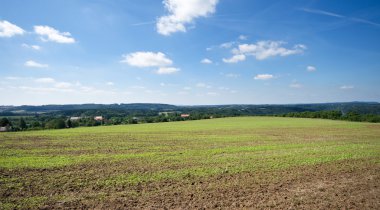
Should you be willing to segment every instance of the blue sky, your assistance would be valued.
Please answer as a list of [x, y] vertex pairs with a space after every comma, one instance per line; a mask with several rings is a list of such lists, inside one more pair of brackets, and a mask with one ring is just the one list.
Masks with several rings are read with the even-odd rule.
[[38, 0], [26, 1], [2, 0], [0, 8], [0, 89], [1, 93], [0, 104], [6, 105], [37, 104], [108, 103], [129, 103], [142, 102], [186, 105], [201, 104], [275, 104], [356, 101], [380, 101], [380, 2], [376, 0], [333, 0], [286, 0], [282, 1], [260, 0], [98, 0], [91, 1], [77, 0], [54, 1]]

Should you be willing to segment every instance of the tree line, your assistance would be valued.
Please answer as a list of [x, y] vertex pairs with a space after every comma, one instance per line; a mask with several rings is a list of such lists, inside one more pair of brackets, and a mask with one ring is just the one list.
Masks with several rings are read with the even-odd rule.
[[112, 116], [104, 117], [103, 120], [95, 120], [94, 117], [81, 117], [76, 120], [71, 120], [70, 117], [64, 116], [37, 117], [32, 116], [24, 117], [4, 117], [0, 119], [0, 127], [10, 127], [12, 131], [37, 130], [48, 129], [59, 129], [80, 127], [84, 127], [101, 126], [130, 124], [147, 123], [171, 122], [176, 121], [194, 120], [207, 119], [219, 117], [223, 117], [219, 115], [213, 115], [197, 113], [192, 114], [188, 117], [181, 117], [180, 113], [175, 113], [173, 114], [164, 115], [148, 116], [141, 116], [137, 117], [133, 116]]
[[345, 114], [341, 111], [335, 110], [331, 110], [333, 111], [324, 111], [308, 112], [310, 111], [302, 112], [294, 112], [278, 115], [277, 116], [285, 117], [306, 118], [319, 118], [323, 119], [342, 120], [353, 121], [362, 122], [366, 122], [379, 123], [380, 121], [380, 115], [370, 114], [361, 114], [355, 111], [349, 111], [349, 112]]
[[[37, 130], [48, 129], [59, 129], [81, 127], [116, 125], [128, 124], [147, 123], [170, 122], [176, 121], [195, 120], [215, 118], [243, 116], [274, 116], [285, 117], [308, 118], [316, 118], [338, 120], [343, 120], [363, 122], [371, 122], [376, 123], [380, 122], [380, 115], [374, 114], [364, 114], [354, 111], [350, 111], [346, 113], [340, 110], [314, 111], [289, 112], [280, 114], [262, 113], [267, 112], [264, 108], [259, 114], [249, 109], [225, 109], [205, 107], [178, 111], [172, 111], [161, 114], [157, 111], [148, 110], [130, 110], [127, 112], [108, 109], [104, 110], [89, 110], [73, 111], [53, 112], [45, 114], [39, 114], [28, 116], [9, 116], [0, 118], [0, 127], [7, 127], [11, 131]], [[103, 120], [95, 120], [93, 116], [103, 116]], [[189, 117], [182, 117], [180, 113], [188, 113]], [[69, 116], [80, 116], [75, 120], [71, 120]]]

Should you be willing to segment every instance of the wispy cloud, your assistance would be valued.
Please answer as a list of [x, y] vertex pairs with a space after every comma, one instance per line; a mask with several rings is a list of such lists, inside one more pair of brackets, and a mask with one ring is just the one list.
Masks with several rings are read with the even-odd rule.
[[50, 66], [47, 64], [42, 64], [32, 60], [27, 60], [29, 61], [26, 61], [24, 65], [27, 67], [40, 68], [47, 68]]
[[236, 54], [238, 55], [234, 55], [230, 58], [226, 58], [228, 59], [224, 58], [223, 59], [222, 58], [223, 62], [228, 63], [236, 63], [242, 61], [244, 61], [246, 58], [247, 57], [243, 54]]
[[201, 83], [197, 83], [195, 86], [198, 88], [209, 88], [207, 89], [212, 88], [212, 86], [204, 83], [199, 82]]
[[223, 75], [228, 78], [237, 78], [241, 75], [240, 74], [232, 73], [226, 73], [228, 74], [221, 73], [221, 75]]
[[345, 16], [338, 14], [326, 11], [314, 9], [302, 8], [299, 9], [299, 10], [309, 13], [317, 14], [322, 15], [334, 17], [340, 18], [344, 18]]
[[71, 36], [71, 33], [67, 32], [61, 32], [51, 27], [47, 26], [34, 26], [34, 30], [36, 34], [40, 35], [41, 40], [46, 41], [50, 41], [54, 42], [67, 44], [71, 43], [75, 43], [75, 39]]
[[291, 88], [298, 88], [296, 89], [301, 88], [304, 86], [296, 81], [294, 81], [288, 86]]
[[380, 27], [380, 23], [373, 22], [368, 20], [357, 18], [350, 18], [350, 20], [357, 22], [371, 25], [375, 26]]
[[71, 82], [59, 81], [53, 78], [49, 77], [34, 78], [32, 77], [27, 78], [23, 77], [7, 77], [6, 79], [12, 80], [15, 85], [11, 88], [19, 89], [21, 93], [44, 94], [67, 93], [84, 93], [88, 94], [107, 93], [112, 93], [112, 91], [108, 91], [89, 86], [85, 86], [78, 82], [73, 83]]
[[56, 82], [55, 79], [51, 78], [38, 78], [34, 80], [36, 83], [41, 83], [45, 84], [54, 83]]
[[230, 42], [226, 42], [219, 45], [220, 48], [224, 48], [227, 49], [232, 47], [236, 42], [232, 41]]
[[206, 58], [205, 58], [201, 60], [201, 63], [204, 64], [212, 64], [213, 63], [210, 59]]
[[179, 72], [180, 70], [179, 68], [171, 67], [160, 67], [156, 72], [156, 74], [173, 74]]
[[18, 80], [27, 79], [29, 78], [23, 77], [17, 77], [13, 76], [9, 76], [4, 78], [7, 80]]
[[273, 75], [269, 74], [259, 74], [255, 76], [254, 79], [257, 80], [267, 80], [272, 79], [275, 77]]
[[349, 21], [366, 24], [378, 27], [380, 27], [380, 23], [378, 23], [368, 20], [360, 18], [354, 17], [345, 16], [343, 15], [327, 11], [315, 9], [305, 8], [300, 8], [299, 10], [309, 13], [321, 15], [333, 17], [343, 19]]
[[245, 35], [241, 35], [237, 38], [239, 38], [239, 40], [247, 40], [248, 38], [249, 37]]
[[148, 21], [146, 22], [142, 22], [131, 24], [131, 26], [138, 26], [147, 25], [151, 25], [156, 23], [156, 21]]
[[344, 85], [340, 87], [341, 90], [345, 90], [354, 89], [354, 86], [350, 85]]
[[309, 72], [313, 72], [317, 70], [318, 69], [314, 66], [307, 66], [306, 70]]
[[269, 58], [269, 57], [282, 56], [282, 57], [297, 54], [303, 53], [307, 46], [300, 44], [295, 45], [291, 48], [286, 48], [283, 46], [287, 42], [279, 41], [273, 41], [267, 40], [269, 41], [260, 41], [254, 44], [241, 44], [236, 48], [232, 49], [233, 57], [226, 59], [225, 57], [222, 62], [229, 63], [236, 63], [245, 60], [247, 56], [252, 56], [259, 60], [263, 60]]
[[36, 45], [30, 45], [23, 43], [21, 46], [25, 48], [28, 48], [36, 50], [40, 50], [42, 48], [40, 46]]

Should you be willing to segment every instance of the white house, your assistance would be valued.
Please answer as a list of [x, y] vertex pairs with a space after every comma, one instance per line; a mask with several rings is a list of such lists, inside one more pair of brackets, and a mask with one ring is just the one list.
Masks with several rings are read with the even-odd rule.
[[11, 130], [11, 127], [9, 126], [3, 126], [5, 127], [0, 127], [0, 132], [6, 132]]
[[94, 119], [96, 121], [103, 121], [103, 117], [101, 116], [95, 116]]

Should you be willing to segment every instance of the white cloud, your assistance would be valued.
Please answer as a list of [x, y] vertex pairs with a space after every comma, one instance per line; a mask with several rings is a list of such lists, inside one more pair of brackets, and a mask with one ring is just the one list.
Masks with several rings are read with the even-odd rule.
[[247, 57], [243, 54], [237, 54], [239, 55], [235, 55], [228, 59], [223, 58], [223, 62], [228, 63], [236, 63], [242, 61], [244, 61], [246, 58]]
[[217, 89], [227, 91], [231, 89], [227, 87], [220, 87]]
[[182, 95], [188, 95], [190, 93], [186, 91], [178, 91], [177, 94]]
[[18, 88], [23, 91], [26, 91], [28, 93], [40, 93], [38, 94], [44, 93], [61, 92], [72, 92], [75, 90], [69, 89], [63, 89], [48, 87], [37, 87], [23, 86], [19, 86]]
[[160, 67], [156, 72], [156, 74], [172, 74], [176, 73], [180, 71], [180, 69], [173, 67]]
[[191, 90], [193, 88], [186, 86], [182, 89], [187, 90]]
[[20, 77], [8, 76], [10, 77], [5, 77], [6, 80], [21, 80], [24, 78]]
[[160, 34], [168, 36], [169, 35], [176, 32], [186, 32], [186, 25], [192, 23], [194, 19], [201, 17], [205, 17], [215, 12], [215, 8], [219, 0], [163, 0], [166, 9], [169, 13], [168, 15], [158, 18], [156, 25], [157, 31]]
[[114, 86], [114, 83], [112, 82], [106, 82], [106, 85], [110, 86]]
[[66, 89], [71, 87], [74, 86], [70, 83], [66, 82], [59, 82], [54, 85], [56, 88], [62, 88]]
[[178, 86], [178, 84], [174, 84], [161, 82], [160, 85], [160, 86], [165, 87], [173, 87]]
[[51, 41], [59, 43], [75, 43], [75, 39], [73, 38], [69, 32], [61, 32], [51, 27], [47, 26], [34, 26], [34, 30], [36, 34], [40, 35], [42, 40], [45, 41]]
[[218, 96], [219, 94], [220, 93], [212, 92], [207, 92], [207, 95], [212, 96]]
[[238, 38], [240, 39], [238, 40], [247, 40], [248, 37], [244, 35], [240, 35]]
[[[54, 98], [61, 100], [59, 103], [67, 103], [67, 99], [77, 98], [79, 101], [74, 103], [79, 103], [87, 97], [93, 98], [89, 102], [93, 102], [93, 99], [107, 97], [119, 93], [118, 97], [122, 95], [125, 95], [124, 91], [111, 90], [103, 89], [97, 87], [89, 86], [84, 86], [79, 82], [75, 82], [71, 83], [62, 81], [58, 81], [52, 78], [47, 77], [37, 78], [29, 77], [25, 77], [20, 80], [14, 80], [12, 84], [14, 86], [8, 86], [7, 89], [11, 89], [19, 94], [16, 95], [23, 98], [30, 98], [29, 102], [30, 101], [35, 102], [39, 100], [49, 100]], [[58, 103], [53, 101], [40, 103], [38, 104]], [[101, 103], [105, 103], [109, 100], [105, 100]]]
[[292, 88], [302, 88], [303, 86], [303, 85], [297, 82], [294, 82], [290, 84], [289, 87]]
[[236, 78], [240, 76], [240, 74], [228, 73], [223, 75], [226, 77], [231, 78]]
[[312, 66], [307, 66], [307, 71], [309, 72], [313, 72], [317, 70], [316, 67]]
[[257, 80], [267, 80], [272, 79], [275, 77], [273, 75], [269, 74], [259, 74], [255, 76], [254, 79]]
[[13, 24], [9, 22], [4, 20], [0, 20], [0, 37], [11, 37], [15, 35], [22, 35], [25, 31], [21, 28], [16, 25]]
[[42, 48], [40, 46], [36, 45], [29, 45], [24, 43], [23, 42], [22, 47], [29, 48], [36, 50], [40, 50]]
[[209, 59], [205, 58], [201, 60], [201, 63], [206, 64], [212, 64], [213, 62]]
[[28, 67], [41, 68], [47, 68], [48, 66], [48, 64], [42, 64], [32, 60], [27, 60], [29, 61], [26, 61], [24, 65]]
[[204, 83], [198, 83], [197, 82], [196, 87], [201, 88], [211, 88], [213, 87]]
[[180, 70], [179, 68], [171, 67], [173, 63], [173, 61], [168, 58], [167, 58], [165, 54], [161, 52], [153, 53], [155, 52], [137, 52], [133, 53], [122, 55], [123, 59], [119, 62], [126, 63], [127, 63], [131, 66], [135, 66], [140, 68], [151, 67], [158, 67], [158, 69], [154, 72], [157, 74], [173, 74], [179, 72]]
[[125, 55], [121, 55], [125, 58], [119, 62], [126, 63], [127, 63], [132, 66], [141, 67], [139, 68], [146, 67], [162, 67], [171, 65], [173, 63], [172, 60], [168, 59], [164, 53], [160, 52], [156, 53], [152, 52], [134, 52], [136, 53], [132, 53]]
[[135, 89], [146, 89], [146, 87], [142, 86], [133, 86], [130, 88]]
[[350, 85], [344, 85], [340, 87], [340, 89], [345, 90], [354, 89], [354, 86]]
[[47, 83], [45, 84], [50, 83], [55, 83], [56, 82], [55, 79], [51, 78], [38, 78], [34, 80], [35, 82], [40, 83]]
[[206, 84], [204, 83], [198, 83], [197, 82], [196, 87], [201, 87], [199, 88], [203, 87], [206, 87]]
[[232, 47], [235, 43], [236, 42], [225, 42], [227, 43], [223, 43], [219, 45], [220, 48], [224, 48], [227, 49]]
[[231, 51], [234, 55], [228, 59], [223, 59], [224, 62], [230, 63], [234, 63], [245, 60], [245, 56], [253, 56], [258, 60], [262, 60], [266, 59], [270, 57], [281, 56], [287, 56], [295, 54], [301, 54], [306, 48], [306, 46], [301, 44], [294, 45], [292, 48], [286, 48], [282, 46], [287, 43], [280, 41], [260, 41], [255, 44], [242, 44], [237, 47], [239, 48], [235, 48]]

